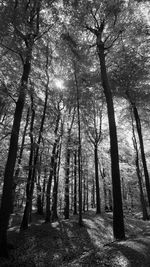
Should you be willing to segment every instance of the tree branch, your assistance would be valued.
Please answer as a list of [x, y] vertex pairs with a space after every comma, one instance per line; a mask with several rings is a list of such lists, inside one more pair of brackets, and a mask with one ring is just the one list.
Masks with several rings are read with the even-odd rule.
[[118, 38], [119, 40], [120, 35], [122, 32], [123, 31], [119, 31], [116, 37], [109, 46], [104, 48], [106, 50], [110, 49], [116, 41]]
[[94, 21], [95, 21], [97, 26], [96, 27], [98, 30], [100, 26], [99, 25], [98, 21], [96, 17], [97, 9], [94, 15], [92, 8], [91, 10], [91, 13], [94, 19]]
[[19, 55], [19, 56], [21, 59], [22, 63], [24, 63], [23, 57], [22, 57], [21, 53], [13, 49], [2, 43], [0, 43], [1, 46], [14, 53], [18, 55]]
[[88, 30], [97, 36], [98, 31], [95, 29], [94, 29], [86, 24], [87, 25], [85, 25], [87, 30]]

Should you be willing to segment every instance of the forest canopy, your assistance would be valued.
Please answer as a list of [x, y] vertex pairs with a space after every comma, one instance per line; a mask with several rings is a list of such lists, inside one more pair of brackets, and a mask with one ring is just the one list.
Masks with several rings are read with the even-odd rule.
[[69, 219], [72, 214], [78, 215], [80, 227], [83, 223], [82, 216], [86, 210], [95, 209], [96, 214], [100, 214], [105, 211], [113, 212], [113, 234], [115, 239], [121, 240], [125, 238], [124, 213], [129, 209], [141, 211], [141, 217], [145, 220], [149, 220], [150, 198], [150, 183], [149, 179], [150, 161], [150, 140], [149, 136], [150, 120], [150, 17], [150, 1], [122, 0], [79, 0], [53, 0], [49, 1], [45, 0], [12, 0], [0, 2], [0, 147], [0, 256], [8, 256], [7, 232], [11, 215], [20, 211], [22, 215], [20, 226], [20, 231], [27, 229], [30, 222], [32, 210], [42, 215], [47, 223], [55, 222], [60, 218]]

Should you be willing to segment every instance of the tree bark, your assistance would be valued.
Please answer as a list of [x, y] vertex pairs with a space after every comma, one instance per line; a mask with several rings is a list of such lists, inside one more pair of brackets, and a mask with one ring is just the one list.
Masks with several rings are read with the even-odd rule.
[[57, 167], [58, 162], [59, 152], [59, 144], [57, 144], [57, 149], [55, 157], [54, 168], [53, 174], [54, 180], [53, 192], [52, 207], [52, 220], [53, 222], [57, 220], [58, 218], [57, 210], [58, 194], [58, 176], [59, 174], [57, 173], [58, 165]]
[[45, 199], [45, 189], [46, 181], [47, 173], [47, 169], [45, 166], [44, 173], [44, 177], [42, 189], [42, 214], [43, 214]]
[[143, 220], [149, 220], [148, 211], [147, 213], [146, 203], [143, 191], [142, 180], [140, 169], [139, 162], [139, 156], [137, 143], [134, 127], [133, 117], [132, 114], [132, 109], [131, 111], [132, 127], [133, 139], [132, 137], [133, 141], [133, 144], [135, 151], [136, 156], [135, 157], [136, 172], [137, 174], [139, 186], [140, 194], [141, 205], [143, 217]]
[[136, 126], [139, 139], [141, 154], [142, 161], [143, 165], [145, 180], [147, 194], [149, 206], [150, 208], [150, 184], [148, 171], [147, 166], [145, 154], [144, 147], [143, 138], [142, 134], [141, 123], [137, 108], [135, 104], [131, 102], [133, 110], [134, 116], [136, 122]]
[[78, 189], [79, 193], [79, 225], [81, 226], [83, 225], [82, 216], [82, 181], [81, 164], [81, 130], [80, 113], [80, 103], [79, 98], [80, 100], [79, 93], [78, 83], [76, 71], [76, 65], [75, 67], [75, 72], [74, 72], [76, 88], [76, 94], [77, 98], [76, 96], [77, 104], [77, 111], [78, 127], [78, 171], [79, 185]]
[[42, 158], [42, 154], [41, 152], [39, 163], [38, 171], [37, 184], [37, 214], [42, 215], [43, 215], [42, 199], [42, 194], [41, 179], [41, 170]]
[[95, 175], [96, 191], [96, 213], [99, 214], [101, 213], [100, 196], [100, 194], [99, 181], [98, 166], [98, 154], [97, 143], [95, 143], [94, 150], [94, 154], [95, 170]]
[[114, 238], [117, 239], [121, 240], [125, 238], [124, 222], [123, 217], [122, 199], [121, 192], [120, 172], [119, 167], [118, 143], [117, 139], [117, 135], [114, 110], [112, 95], [108, 80], [106, 67], [104, 49], [104, 44], [101, 40], [101, 35], [102, 33], [101, 28], [97, 33], [97, 49], [100, 63], [101, 75], [102, 83], [106, 100], [107, 106], [108, 117], [109, 127], [110, 136], [110, 140], [111, 168], [112, 179], [113, 199], [113, 230]]
[[[21, 225], [21, 229], [24, 230], [28, 228], [28, 224], [29, 220], [30, 210], [32, 206], [32, 200], [34, 188], [35, 176], [36, 176], [37, 164], [38, 159], [39, 155], [39, 151], [40, 145], [41, 140], [43, 131], [45, 118], [46, 114], [47, 103], [48, 99], [48, 91], [49, 81], [49, 77], [48, 75], [47, 80], [45, 95], [45, 99], [43, 112], [40, 127], [39, 134], [37, 143], [37, 147], [35, 151], [34, 156], [33, 168], [32, 173], [29, 173], [32, 175], [31, 180], [31, 185], [29, 189], [27, 199], [25, 208], [24, 213], [23, 220]], [[33, 130], [33, 128], [31, 132], [32, 134]]]
[[18, 142], [20, 127], [21, 119], [24, 106], [27, 87], [30, 70], [31, 65], [30, 60], [31, 62], [31, 56], [30, 54], [30, 58], [27, 59], [23, 67], [23, 72], [18, 100], [17, 100], [12, 129], [9, 148], [7, 161], [6, 164], [4, 175], [4, 182], [2, 198], [1, 202], [0, 217], [0, 256], [4, 256], [7, 257], [8, 255], [7, 244], [7, 230], [9, 222], [10, 215], [12, 210], [13, 200], [12, 191], [13, 193], [13, 178], [15, 165], [16, 161], [18, 146]]
[[87, 174], [87, 178], [86, 189], [87, 187], [86, 197], [87, 211], [89, 210], [89, 181], [88, 172]]
[[[45, 222], [47, 223], [51, 221], [51, 212], [50, 208], [51, 204], [51, 191], [52, 181], [54, 169], [55, 156], [57, 147], [57, 145], [59, 142], [60, 137], [58, 137], [60, 136], [56, 137], [54, 142], [52, 152], [50, 167], [50, 172], [48, 181], [46, 191], [46, 209]], [[55, 132], [54, 130], [55, 136], [58, 136], [57, 135], [57, 134], [59, 126], [60, 114], [58, 114], [56, 122]]]
[[[20, 166], [22, 161], [22, 157], [23, 153], [25, 140], [27, 128], [28, 127], [29, 119], [30, 108], [29, 107], [27, 111], [26, 122], [24, 128], [22, 140], [21, 145], [20, 151], [18, 159], [17, 168], [15, 172], [14, 178], [13, 189], [12, 196], [13, 194], [13, 201], [12, 201], [14, 204], [15, 200], [15, 192], [18, 181], [18, 179], [20, 171]], [[12, 213], [14, 208], [15, 207], [12, 207]]]
[[76, 215], [77, 213], [77, 153], [75, 149], [74, 156], [74, 210], [73, 214]]
[[31, 94], [31, 108], [32, 114], [31, 118], [30, 131], [30, 149], [29, 166], [29, 170], [27, 182], [26, 189], [26, 203], [22, 220], [20, 228], [20, 230], [24, 230], [28, 228], [29, 219], [30, 211], [32, 200], [32, 194], [34, 186], [33, 173], [33, 166], [34, 150], [34, 146], [33, 131], [34, 125], [35, 113], [33, 101], [33, 97]]
[[92, 180], [92, 186], [91, 199], [91, 207], [94, 208], [95, 208], [95, 177], [93, 177]]
[[70, 147], [69, 149], [70, 143], [70, 132], [69, 130], [67, 144], [66, 156], [65, 177], [65, 202], [64, 213], [65, 219], [69, 219], [69, 201], [70, 203], [69, 194], [69, 182], [70, 166]]

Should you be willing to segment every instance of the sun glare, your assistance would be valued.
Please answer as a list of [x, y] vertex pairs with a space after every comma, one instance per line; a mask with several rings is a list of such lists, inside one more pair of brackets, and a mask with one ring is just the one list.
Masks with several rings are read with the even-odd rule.
[[59, 79], [55, 79], [54, 83], [57, 88], [59, 89], [63, 89], [64, 88], [64, 84], [63, 80]]

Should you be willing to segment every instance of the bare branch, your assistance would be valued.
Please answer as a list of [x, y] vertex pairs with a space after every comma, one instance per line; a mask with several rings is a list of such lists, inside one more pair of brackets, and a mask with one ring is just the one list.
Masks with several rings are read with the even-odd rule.
[[116, 39], [115, 37], [111, 44], [107, 47], [105, 47], [105, 50], [107, 50], [111, 48], [115, 42], [119, 39], [120, 35], [122, 32], [123, 31], [119, 31], [116, 37]]
[[13, 49], [2, 43], [0, 43], [1, 46], [14, 53], [18, 55], [19, 55], [19, 56], [21, 59], [22, 63], [24, 63], [23, 57], [22, 57], [21, 53]]
[[49, 32], [49, 31], [54, 25], [55, 24], [52, 25], [51, 24], [48, 28], [35, 38], [35, 42], [36, 41], [42, 37], [44, 36], [42, 35], [44, 35]]
[[9, 92], [8, 95], [15, 103], [16, 105], [17, 102], [11, 95]]
[[98, 31], [95, 29], [94, 29], [86, 24], [87, 25], [85, 25], [87, 30], [88, 30], [97, 36]]
[[92, 9], [91, 7], [91, 13], [93, 17], [95, 22], [96, 22], [97, 27], [95, 27], [99, 29], [100, 26], [99, 25], [98, 21], [96, 17], [97, 10], [95, 11], [95, 15]]
[[6, 136], [3, 136], [0, 140], [1, 141], [11, 134], [11, 132], [8, 133], [4, 135]]

